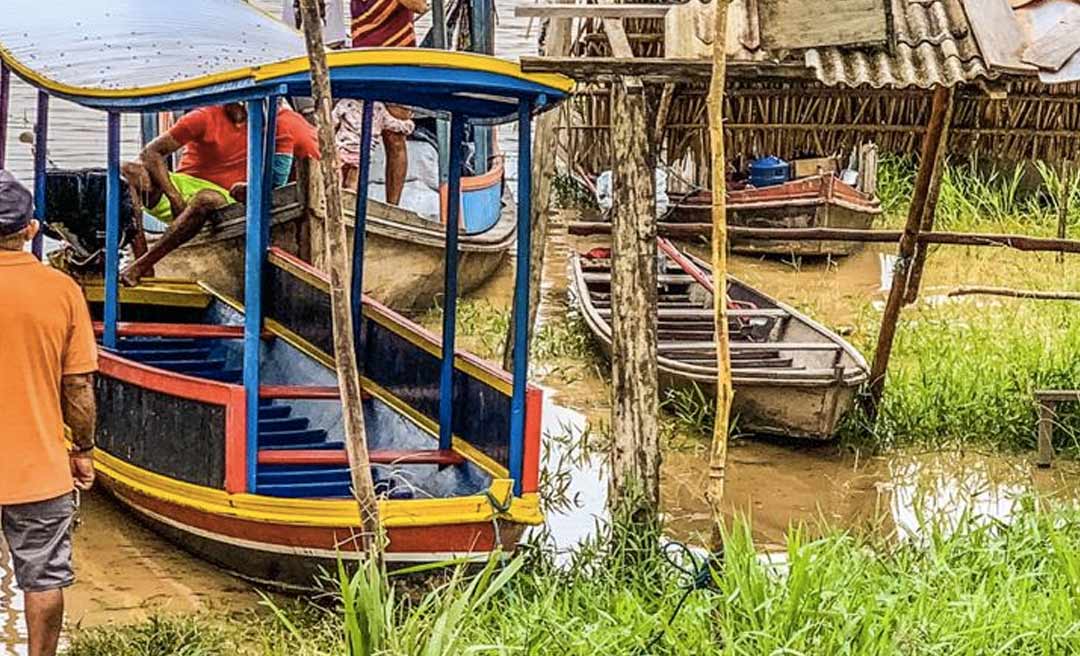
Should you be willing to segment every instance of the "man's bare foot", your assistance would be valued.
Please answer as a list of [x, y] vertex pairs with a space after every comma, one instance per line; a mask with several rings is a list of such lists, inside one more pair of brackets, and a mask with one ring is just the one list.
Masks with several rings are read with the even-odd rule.
[[133, 266], [129, 266], [120, 272], [119, 279], [121, 284], [127, 287], [136, 287], [140, 282], [143, 274]]

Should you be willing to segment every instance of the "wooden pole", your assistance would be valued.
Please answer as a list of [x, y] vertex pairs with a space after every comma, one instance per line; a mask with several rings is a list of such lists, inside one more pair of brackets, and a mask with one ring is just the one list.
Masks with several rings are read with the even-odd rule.
[[870, 393], [865, 402], [865, 410], [872, 421], [875, 417], [884, 392], [885, 378], [892, 350], [897, 325], [907, 287], [906, 282], [921, 230], [923, 217], [934, 171], [938, 163], [935, 155], [940, 147], [946, 124], [950, 93], [947, 88], [937, 87], [934, 92], [932, 111], [922, 148], [922, 153], [907, 221], [899, 245], [899, 256], [894, 273], [893, 281], [883, 315], [870, 377]]
[[338, 159], [332, 127], [332, 102], [328, 67], [323, 44], [321, 20], [317, 0], [300, 0], [301, 14], [311, 71], [313, 100], [315, 104], [322, 172], [326, 199], [326, 245], [334, 339], [334, 353], [341, 396], [346, 438], [346, 449], [350, 465], [353, 491], [359, 506], [362, 532], [361, 539], [365, 549], [378, 549], [380, 531], [379, 514], [370, 464], [362, 404], [362, 393], [353, 336], [350, 292], [350, 259], [348, 251]]
[[[551, 110], [541, 115], [535, 122], [533, 154], [532, 197], [529, 275], [529, 300], [528, 315], [529, 337], [526, 349], [528, 354], [540, 302], [548, 230], [556, 171], [558, 143], [558, 125], [562, 115], [562, 110]], [[544, 49], [545, 54], [560, 55], [569, 54], [571, 43], [571, 18], [555, 18], [550, 21]], [[513, 313], [504, 342], [503, 366], [506, 371], [513, 371], [514, 334], [516, 330]]]
[[953, 297], [969, 295], [988, 295], [1035, 300], [1080, 301], [1080, 292], [1061, 291], [1024, 290], [996, 287], [972, 286], [964, 286], [949, 292], [948, 296]]
[[631, 88], [621, 80], [612, 87], [612, 142], [614, 157], [613, 180], [614, 203], [612, 271], [612, 473], [610, 503], [616, 514], [643, 522], [654, 522], [658, 519], [660, 495], [659, 484], [660, 461], [658, 428], [657, 307], [657, 260], [654, 173], [648, 157], [649, 150], [645, 95], [642, 87]]
[[[1069, 204], [1072, 188], [1072, 168], [1068, 159], [1063, 158], [1061, 165], [1061, 197], [1058, 204], [1058, 215], [1057, 238], [1061, 240], [1066, 239], [1067, 233], [1067, 225], [1069, 209]], [[1060, 265], [1064, 263], [1064, 251], [1058, 253], [1057, 257], [1057, 261]]]
[[[940, 197], [940, 188], [945, 165], [950, 127], [954, 109], [955, 89], [950, 87], [944, 91], [947, 95], [944, 122], [940, 139], [937, 143], [932, 156], [933, 166], [930, 183], [922, 213], [920, 233], [925, 234], [932, 232], [935, 221], [937, 204]], [[927, 243], [917, 242], [915, 258], [907, 280], [904, 301], [907, 306], [914, 303], [918, 297], [929, 247]]]
[[723, 510], [731, 401], [733, 396], [726, 301], [727, 259], [726, 188], [726, 162], [724, 146], [723, 115], [726, 75], [727, 1], [717, 3], [713, 48], [712, 75], [708, 99], [709, 129], [712, 157], [712, 264], [715, 292], [713, 296], [715, 319], [715, 337], [717, 357], [716, 414], [710, 452], [707, 496], [714, 524], [713, 543], [714, 551], [722, 548]]

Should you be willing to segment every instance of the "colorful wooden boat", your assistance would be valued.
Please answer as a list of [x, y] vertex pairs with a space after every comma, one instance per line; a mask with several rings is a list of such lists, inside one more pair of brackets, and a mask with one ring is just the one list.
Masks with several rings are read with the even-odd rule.
[[[243, 305], [205, 284], [156, 282], [121, 294], [123, 316], [116, 348], [102, 350], [97, 390], [101, 407], [97, 460], [102, 483], [140, 519], [194, 553], [248, 579], [284, 587], [311, 584], [320, 568], [334, 568], [337, 558], [356, 559], [362, 555], [354, 541], [359, 525], [357, 505], [352, 499], [330, 334], [323, 314], [329, 303], [327, 278], [304, 263], [276, 249], [268, 256], [263, 303], [266, 321], [261, 343], [262, 367], [254, 489], [248, 490], [243, 366]], [[507, 466], [511, 375], [464, 352], [455, 356], [455, 430], [451, 449], [438, 448], [440, 339], [376, 302], [365, 298], [361, 344], [365, 414], [382, 521], [389, 542], [385, 557], [390, 566], [485, 556], [496, 549], [512, 551], [526, 526], [542, 521], [535, 495], [539, 464], [541, 392], [529, 387], [522, 493], [515, 497]], [[96, 319], [103, 317], [103, 287], [94, 284], [86, 289]]]
[[[360, 523], [343, 442], [342, 406], [332, 359], [327, 278], [270, 242], [272, 160], [276, 101], [283, 95], [310, 95], [310, 71], [298, 33], [239, 0], [188, 0], [182, 11], [201, 18], [183, 58], [161, 58], [157, 45], [174, 36], [177, 3], [151, 0], [119, 6], [109, 0], [60, 0], [45, 17], [29, 0], [9, 0], [8, 17], [0, 26], [0, 63], [37, 88], [43, 100], [52, 95], [107, 112], [104, 277], [96, 284], [83, 282], [100, 331], [101, 369], [98, 379], [100, 446], [96, 455], [103, 485], [139, 518], [185, 548], [246, 578], [282, 587], [308, 587], [317, 568], [362, 557], [356, 545]], [[363, 404], [389, 563], [484, 557], [495, 549], [513, 549], [525, 526], [542, 521], [537, 501], [541, 394], [527, 384], [528, 269], [519, 270], [514, 290], [515, 354], [512, 376], [455, 349], [457, 282], [461, 205], [450, 202], [447, 212], [443, 337], [436, 338], [373, 300], [362, 299], [365, 239], [353, 239], [351, 278], [352, 318], [364, 398], [347, 400]], [[120, 113], [157, 112], [225, 102], [248, 104], [248, 203], [244, 209], [244, 297], [236, 298], [197, 281], [157, 280], [123, 291], [119, 283], [124, 188], [120, 175]], [[516, 120], [522, 138], [516, 223], [519, 262], [528, 260], [531, 119], [564, 99], [572, 83], [561, 76], [525, 74], [514, 64], [486, 56], [410, 49], [335, 51], [326, 55], [336, 96], [422, 107], [450, 115], [449, 198], [460, 188], [465, 127]], [[362, 147], [355, 234], [366, 235], [368, 148]], [[36, 205], [42, 218], [49, 205], [44, 156], [36, 161]], [[47, 149], [47, 132], [40, 128], [36, 143], [41, 154]], [[104, 62], [90, 55], [105, 51], [125, 53]], [[102, 211], [84, 197], [79, 211]], [[7, 107], [0, 102], [0, 120], [7, 121]]]
[[[869, 368], [861, 354], [839, 336], [803, 314], [730, 276], [727, 287], [734, 392], [732, 411], [740, 431], [814, 439], [831, 439], [845, 413], [852, 407], [858, 388], [867, 381]], [[658, 277], [658, 361], [661, 386], [668, 388], [701, 388], [709, 399], [714, 392], [717, 374], [712, 294], [694, 278], [701, 271], [711, 283], [711, 272], [704, 262], [682, 253], [692, 272], [664, 253]], [[598, 249], [586, 255], [572, 255], [572, 285], [588, 327], [604, 351], [611, 356], [610, 256], [606, 249]]]
[[[774, 186], [728, 192], [727, 221], [730, 226], [766, 228], [823, 228], [870, 229], [882, 211], [879, 200], [868, 197], [830, 173], [811, 176]], [[820, 256], [840, 256], [852, 254], [860, 247], [859, 243], [831, 241], [797, 242], [748, 240], [735, 237], [731, 241], [731, 250], [735, 253]], [[674, 205], [668, 223], [711, 224], [711, 192], [705, 191], [679, 200]]]

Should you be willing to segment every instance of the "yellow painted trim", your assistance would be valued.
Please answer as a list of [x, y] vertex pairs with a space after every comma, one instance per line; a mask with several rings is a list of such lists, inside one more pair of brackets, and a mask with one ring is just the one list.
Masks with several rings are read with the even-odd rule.
[[[247, 494], [229, 494], [223, 491], [183, 482], [142, 469], [98, 449], [95, 453], [96, 465], [103, 476], [116, 484], [160, 500], [193, 509], [204, 513], [266, 523], [333, 528], [359, 526], [359, 512], [355, 501], [346, 499], [289, 499]], [[539, 507], [539, 500], [535, 494], [512, 499], [508, 513], [500, 514], [484, 494], [463, 497], [436, 499], [379, 500], [380, 523], [387, 528], [429, 526], [490, 521], [498, 516], [518, 523], [537, 524], [543, 520]], [[501, 505], [512, 494], [512, 481], [505, 479], [493, 480], [488, 492]]]
[[[210, 304], [212, 296], [192, 282], [166, 281], [147, 279], [136, 288], [120, 287], [120, 302], [147, 305], [162, 305], [205, 309]], [[97, 280], [81, 283], [88, 302], [104, 302], [105, 291], [103, 284]]]
[[[366, 376], [361, 376], [361, 383], [364, 390], [412, 422], [437, 440], [439, 432], [437, 422], [421, 413], [388, 390]], [[335, 366], [333, 358], [296, 333], [272, 319], [266, 319], [265, 324], [266, 329], [310, 357], [332, 370]], [[509, 479], [509, 470], [480, 450], [455, 434], [452, 438], [452, 449], [496, 479]], [[205, 288], [229, 305], [241, 311], [243, 307], [235, 300], [213, 291], [209, 285], [199, 283]]]
[[[573, 80], [558, 74], [530, 74], [522, 72], [518, 64], [493, 57], [470, 53], [435, 51], [417, 48], [377, 48], [328, 52], [328, 62], [331, 70], [342, 67], [399, 65], [443, 68], [494, 73], [535, 83], [567, 94], [573, 86]], [[310, 70], [307, 58], [301, 57], [260, 66], [248, 67], [179, 81], [136, 88], [108, 89], [67, 85], [48, 78], [20, 61], [6, 48], [0, 45], [0, 58], [17, 74], [38, 88], [56, 93], [85, 98], [137, 98], [205, 88], [220, 84], [250, 78], [257, 83]]]

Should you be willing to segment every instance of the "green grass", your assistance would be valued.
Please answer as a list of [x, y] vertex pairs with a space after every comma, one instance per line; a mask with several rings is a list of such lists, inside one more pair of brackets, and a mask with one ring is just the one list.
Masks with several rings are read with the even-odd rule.
[[[859, 416], [854, 417], [845, 432], [846, 439], [884, 449], [914, 446], [930, 448], [953, 446], [984, 446], [1006, 451], [1026, 451], [1035, 448], [1036, 416], [1033, 392], [1037, 389], [1080, 389], [1080, 310], [1075, 303], [1036, 301], [1007, 302], [990, 304], [980, 310], [972, 302], [907, 310], [898, 328], [887, 380], [886, 394], [876, 425], [870, 428]], [[1055, 436], [1056, 447], [1074, 457], [1080, 455], [1080, 417], [1074, 408], [1063, 406]], [[858, 346], [866, 353], [872, 353], [880, 313], [866, 312], [862, 339]]]
[[[1029, 189], [1032, 185], [1024, 185], [1023, 170], [1008, 172], [982, 170], [974, 161], [951, 163], [945, 166], [936, 216], [936, 229], [946, 231], [1016, 232], [1049, 236], [1056, 233], [1059, 200], [1062, 195], [1062, 180], [1059, 172], [1038, 162], [1031, 177], [1041, 183], [1037, 189]], [[889, 227], [903, 227], [913, 191], [916, 165], [911, 159], [885, 155], [881, 161], [878, 173], [878, 190]], [[1069, 224], [1074, 230], [1080, 223], [1080, 177], [1074, 176], [1070, 186]]]
[[929, 530], [921, 539], [899, 542], [878, 536], [833, 531], [812, 540], [807, 531], [795, 529], [788, 534], [785, 566], [765, 563], [755, 551], [748, 522], [738, 521], [726, 537], [724, 568], [713, 571], [712, 589], [693, 592], [681, 612], [668, 624], [688, 581], [662, 558], [654, 528], [630, 525], [606, 529], [565, 567], [556, 567], [549, 556], [532, 552], [505, 565], [493, 562], [472, 575], [460, 571], [413, 595], [400, 592], [377, 566], [341, 578], [337, 605], [326, 609], [275, 611], [274, 617], [206, 629], [211, 635], [232, 632], [232, 637], [190, 639], [201, 619], [155, 620], [133, 626], [77, 633], [68, 656], [248, 654], [311, 656], [319, 654], [362, 656], [463, 656], [467, 654], [558, 654], [562, 656], [654, 654], [686, 655], [837, 654], [866, 655], [919, 654], [1070, 654], [1080, 646], [1080, 513], [1064, 509], [1038, 511], [1032, 498], [1008, 526], [968, 517], [952, 532]]

